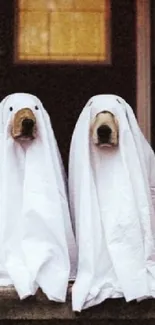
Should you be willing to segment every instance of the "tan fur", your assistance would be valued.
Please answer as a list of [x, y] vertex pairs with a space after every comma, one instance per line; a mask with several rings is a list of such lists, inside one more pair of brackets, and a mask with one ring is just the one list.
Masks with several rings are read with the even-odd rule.
[[[116, 118], [112, 113], [105, 111], [102, 112], [97, 114], [92, 122], [90, 130], [91, 130], [91, 134], [93, 141], [94, 144], [98, 145], [99, 143], [97, 132], [97, 129], [102, 125], [106, 125], [110, 127], [112, 131], [109, 146], [117, 146], [118, 144], [119, 131], [119, 127], [118, 122]], [[102, 143], [100, 146], [104, 146]]]
[[[27, 108], [24, 108], [15, 113], [14, 118], [12, 124], [11, 133], [13, 138], [15, 139], [20, 137], [21, 135], [22, 137], [22, 123], [25, 118], [28, 118], [33, 120], [36, 126], [36, 119], [34, 114], [31, 109]], [[35, 137], [36, 127], [35, 128], [34, 126], [33, 133], [33, 137]]]

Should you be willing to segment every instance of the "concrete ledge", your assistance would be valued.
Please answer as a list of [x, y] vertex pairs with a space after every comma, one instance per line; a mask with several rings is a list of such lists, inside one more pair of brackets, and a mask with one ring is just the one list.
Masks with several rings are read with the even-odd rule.
[[98, 320], [142, 320], [155, 320], [155, 299], [146, 300], [139, 303], [135, 302], [127, 303], [122, 299], [113, 299], [105, 301], [104, 303], [98, 306], [91, 308], [80, 313], [73, 313], [71, 309], [71, 305], [70, 292], [68, 293], [67, 302], [64, 304], [60, 304], [49, 301], [39, 290], [36, 295], [37, 296], [30, 297], [22, 301], [20, 301], [13, 287], [4, 288], [0, 287], [0, 320], [55, 320], [79, 320], [83, 321], [87, 319]]

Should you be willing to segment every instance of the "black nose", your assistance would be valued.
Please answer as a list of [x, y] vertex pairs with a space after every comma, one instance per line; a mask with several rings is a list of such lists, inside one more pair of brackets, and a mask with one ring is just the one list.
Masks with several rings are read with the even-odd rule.
[[100, 126], [97, 130], [97, 132], [100, 142], [104, 143], [109, 141], [111, 133], [112, 132], [110, 127], [106, 125], [104, 125]]
[[22, 126], [27, 129], [32, 129], [34, 125], [34, 121], [32, 119], [26, 118], [22, 121]]

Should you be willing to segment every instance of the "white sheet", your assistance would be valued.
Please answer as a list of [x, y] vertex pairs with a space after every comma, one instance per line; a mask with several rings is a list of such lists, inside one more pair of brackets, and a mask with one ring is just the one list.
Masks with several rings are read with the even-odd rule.
[[[150, 296], [155, 297], [155, 157], [153, 151], [141, 132], [131, 108], [122, 98], [112, 95], [99, 95], [91, 98], [84, 108], [78, 120], [73, 134], [70, 151], [69, 178], [70, 205], [75, 229], [78, 248], [78, 268], [76, 281], [73, 287], [72, 298], [73, 310], [78, 311], [100, 303], [107, 298], [125, 297], [126, 301], [143, 299]], [[119, 147], [113, 151], [108, 148], [97, 148], [92, 142], [90, 135], [90, 124], [96, 114], [106, 109], [116, 115], [119, 122]]]
[[[39, 286], [50, 300], [64, 302], [66, 298], [66, 294], [69, 278], [74, 280], [76, 272], [76, 253], [75, 242], [72, 230], [68, 206], [64, 171], [60, 155], [47, 112], [44, 109], [39, 99], [34, 96], [29, 94], [18, 93], [7, 96], [1, 103], [0, 108], [0, 216], [0, 286], [12, 284], [14, 285], [21, 299], [34, 294]], [[10, 126], [15, 112], [26, 107], [31, 108], [36, 117], [38, 134], [35, 140], [23, 147], [10, 136]], [[11, 113], [9, 109], [10, 105], [14, 109]], [[39, 109], [35, 110], [36, 104]]]

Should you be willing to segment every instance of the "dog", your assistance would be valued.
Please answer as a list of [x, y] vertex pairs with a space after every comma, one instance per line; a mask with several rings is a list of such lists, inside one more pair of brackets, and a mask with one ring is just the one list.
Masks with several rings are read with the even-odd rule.
[[11, 129], [11, 133], [12, 137], [16, 140], [20, 140], [24, 141], [31, 140], [35, 139], [36, 135], [36, 118], [33, 112], [30, 108], [23, 108], [21, 109], [15, 113], [12, 122]]
[[111, 112], [105, 110], [97, 114], [93, 120], [92, 124], [91, 125], [91, 133], [93, 141], [94, 144], [100, 147], [115, 147], [118, 145], [119, 131], [119, 127], [117, 119]]

